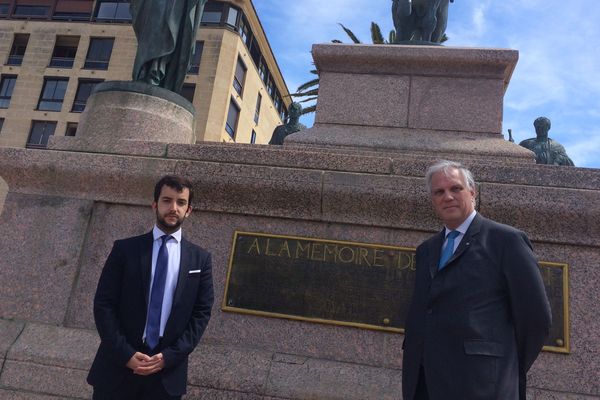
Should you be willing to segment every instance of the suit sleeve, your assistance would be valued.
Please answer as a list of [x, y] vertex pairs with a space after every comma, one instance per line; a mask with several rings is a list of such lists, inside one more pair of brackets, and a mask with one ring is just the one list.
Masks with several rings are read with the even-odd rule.
[[517, 348], [519, 361], [519, 373], [523, 378], [539, 354], [548, 335], [551, 323], [551, 311], [538, 265], [529, 240], [523, 232], [515, 232], [505, 243], [502, 263], [507, 282], [512, 315], [516, 333]]
[[118, 316], [118, 307], [121, 298], [122, 278], [125, 259], [122, 247], [118, 241], [115, 242], [106, 262], [100, 277], [94, 301], [94, 317], [97, 329], [102, 342], [108, 349], [111, 355], [113, 355], [118, 365], [125, 366], [136, 351], [127, 341], [124, 335], [121, 331]]
[[204, 261], [198, 289], [191, 316], [186, 328], [182, 334], [174, 344], [164, 349], [162, 353], [164, 357], [165, 368], [170, 368], [179, 364], [194, 350], [204, 332], [210, 318], [214, 299], [211, 256], [208, 254]]

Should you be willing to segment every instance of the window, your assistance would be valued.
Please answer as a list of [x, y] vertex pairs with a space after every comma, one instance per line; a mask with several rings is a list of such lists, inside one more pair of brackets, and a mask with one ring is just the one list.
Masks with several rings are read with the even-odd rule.
[[76, 132], [78, 124], [74, 122], [68, 122], [66, 126], [65, 136], [69, 137], [73, 137], [76, 136]]
[[117, 1], [119, 0], [107, 1], [99, 0], [98, 3], [96, 17], [97, 20], [108, 21], [121, 21], [126, 22], [131, 21], [130, 5], [130, 1]]
[[57, 36], [52, 56], [49, 67], [72, 68], [77, 50], [79, 42], [79, 36]]
[[25, 53], [29, 38], [29, 34], [15, 34], [13, 42], [10, 53], [8, 59], [6, 63], [8, 65], [21, 65]]
[[232, 139], [235, 139], [235, 134], [240, 111], [240, 109], [235, 102], [233, 98], [230, 100], [230, 104], [225, 128], [227, 132]]
[[202, 41], [196, 41], [195, 45], [194, 52], [192, 59], [190, 63], [189, 73], [198, 74], [199, 70], [200, 63], [202, 55], [204, 42]]
[[237, 93], [241, 96], [243, 91], [243, 86], [245, 79], [247, 69], [246, 67], [240, 58], [238, 58], [235, 73], [234, 75], [233, 86]]
[[34, 5], [17, 5], [14, 10], [13, 15], [14, 17], [37, 18], [44, 18], [49, 16], [50, 6]]
[[253, 144], [257, 143], [256, 142], [256, 139], [257, 135], [255, 131], [253, 130], [252, 129], [250, 143]]
[[202, 15], [201, 24], [221, 24], [221, 19], [223, 12], [223, 3], [219, 2], [212, 2], [206, 4]]
[[62, 12], [56, 11], [53, 15], [52, 19], [56, 20], [77, 21], [89, 21], [90, 19], [91, 14], [86, 12]]
[[85, 108], [88, 99], [91, 94], [94, 87], [99, 83], [103, 82], [103, 80], [79, 79], [78, 86], [71, 112], [83, 112]]
[[243, 42], [248, 46], [249, 40], [251, 40], [252, 34], [251, 30], [247, 21], [245, 17], [243, 15], [240, 20], [239, 29], [238, 31]]
[[75, 1], [71, 0], [57, 0], [52, 18], [52, 19], [57, 20], [80, 21], [89, 21], [92, 14], [94, 1], [92, 0], [79, 0]]
[[260, 68], [261, 60], [261, 53], [258, 44], [254, 38], [252, 38], [252, 40], [249, 46], [248, 46], [251, 57], [253, 60], [256, 66]]
[[47, 111], [61, 111], [63, 101], [68, 83], [68, 78], [45, 78], [37, 109]]
[[273, 81], [271, 76], [270, 75], [268, 81], [267, 86], [267, 90], [269, 94], [269, 96], [273, 99], [275, 99], [276, 91], [275, 85]]
[[236, 28], [237, 24], [238, 16], [240, 14], [238, 9], [230, 6], [228, 8], [228, 13], [227, 17], [226, 24], [234, 28]]
[[110, 59], [114, 42], [114, 38], [91, 38], [85, 63], [83, 68], [90, 69], [100, 69], [104, 70], [108, 69]]
[[195, 93], [195, 84], [184, 84], [182, 88], [181, 95], [185, 98], [191, 103], [193, 102], [193, 98]]
[[0, 133], [1, 133], [5, 119], [4, 118], [0, 118]]
[[2, 75], [0, 82], [0, 108], [8, 108], [10, 104], [11, 99], [14, 88], [16, 82], [17, 76], [7, 75]]
[[257, 125], [259, 121], [259, 119], [261, 106], [262, 100], [262, 95], [259, 93], [258, 93], [255, 110], [254, 120]]
[[4, 16], [8, 15], [10, 9], [10, 5], [8, 4], [0, 4], [0, 16]]
[[55, 131], [57, 123], [52, 121], [32, 121], [31, 131], [26, 146], [28, 148], [46, 148], [49, 138], [49, 137], [53, 135]]

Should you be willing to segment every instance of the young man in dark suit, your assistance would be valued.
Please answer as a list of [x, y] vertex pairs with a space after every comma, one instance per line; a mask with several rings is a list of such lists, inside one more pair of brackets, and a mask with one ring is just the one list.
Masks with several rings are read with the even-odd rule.
[[116, 241], [102, 271], [94, 300], [94, 316], [101, 342], [87, 380], [94, 388], [93, 400], [166, 400], [179, 399], [186, 391], [188, 356], [195, 348], [209, 321], [213, 300], [213, 286], [210, 254], [182, 237], [181, 226], [192, 210], [193, 191], [191, 183], [186, 179], [175, 176], [165, 176], [156, 184], [152, 206], [156, 216], [156, 223], [152, 231], [143, 235]]
[[525, 400], [526, 374], [541, 350], [551, 324], [551, 314], [540, 272], [528, 238], [524, 233], [514, 228], [486, 219], [475, 211], [476, 188], [471, 172], [460, 164], [448, 161], [442, 161], [428, 168], [426, 179], [434, 210], [445, 225], [443, 231], [418, 246], [416, 257], [416, 281], [412, 300], [407, 318], [403, 358], [403, 400]]

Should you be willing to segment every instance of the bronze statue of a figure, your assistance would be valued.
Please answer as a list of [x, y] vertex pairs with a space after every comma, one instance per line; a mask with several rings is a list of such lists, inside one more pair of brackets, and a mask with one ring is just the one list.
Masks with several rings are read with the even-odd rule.
[[551, 125], [551, 121], [545, 117], [539, 117], [534, 121], [534, 125], [537, 137], [524, 140], [518, 144], [534, 152], [536, 157], [536, 163], [539, 164], [561, 165], [568, 166], [574, 166], [573, 162], [567, 154], [565, 149], [561, 144], [554, 140], [549, 138], [548, 135]]
[[290, 104], [289, 113], [289, 117], [288, 122], [283, 125], [280, 125], [275, 128], [270, 141], [269, 140], [269, 144], [274, 145], [283, 145], [285, 137], [291, 134], [301, 130], [306, 129], [306, 126], [298, 122], [302, 111], [302, 107], [298, 102], [294, 102]]
[[408, 42], [406, 41], [440, 43], [444, 35], [447, 25], [449, 3], [455, 0], [392, 0], [392, 10], [393, 20], [396, 32], [396, 38], [397, 42]]
[[130, 4], [133, 28], [138, 42], [138, 46], [131, 78], [135, 81], [141, 81], [170, 90], [177, 93], [181, 92], [184, 80], [189, 67], [189, 63], [195, 47], [196, 37], [204, 6], [207, 0], [132, 0]]

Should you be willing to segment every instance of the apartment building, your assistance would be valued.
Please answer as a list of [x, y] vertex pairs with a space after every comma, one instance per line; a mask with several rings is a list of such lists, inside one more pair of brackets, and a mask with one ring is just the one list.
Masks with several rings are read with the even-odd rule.
[[[0, 146], [45, 148], [50, 135], [76, 136], [80, 116], [95, 85], [106, 80], [130, 80], [137, 43], [132, 27], [128, 1], [80, 0], [0, 0]], [[283, 78], [251, 0], [210, 1], [206, 4], [197, 38], [194, 56], [181, 94], [193, 103], [197, 112], [195, 131], [197, 141], [252, 143], [268, 143], [274, 128], [285, 120], [291, 99]]]

